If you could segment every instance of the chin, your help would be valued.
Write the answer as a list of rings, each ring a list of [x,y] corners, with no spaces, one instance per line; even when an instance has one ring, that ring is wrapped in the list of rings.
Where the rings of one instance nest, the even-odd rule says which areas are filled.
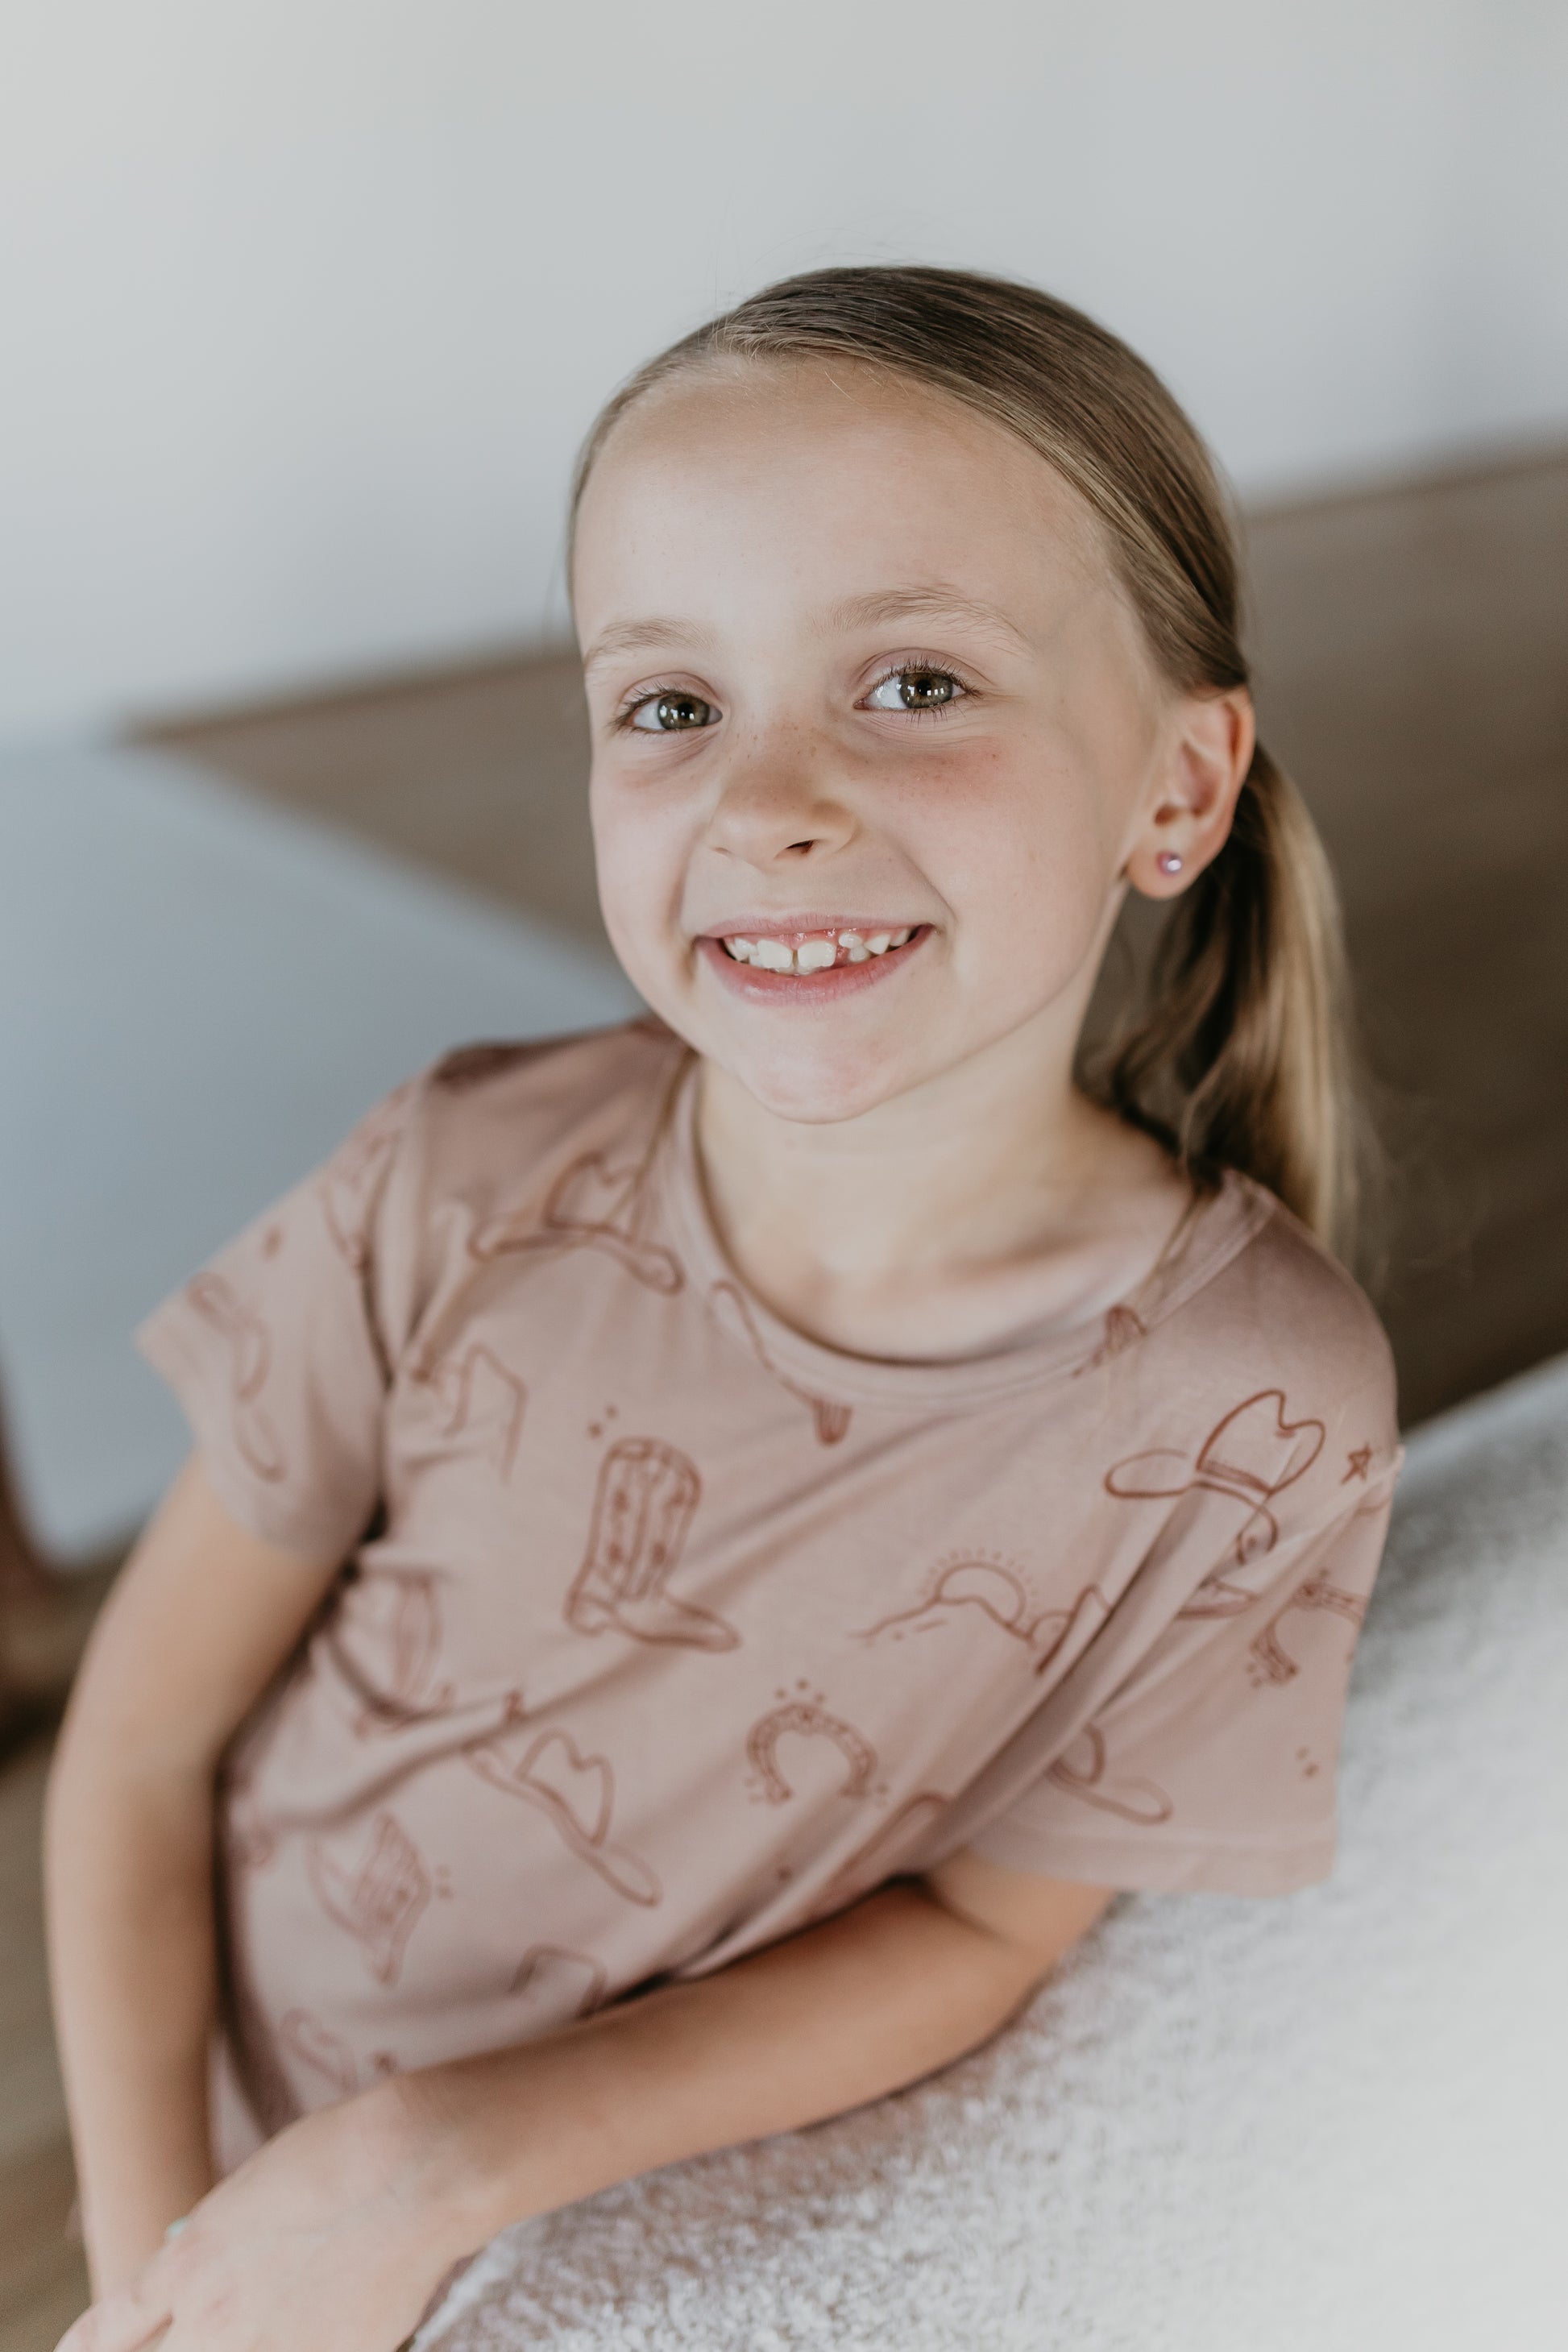
[[[801,1052],[758,1056],[729,1052],[714,1055],[733,1077],[771,1116],[804,1125],[826,1125],[849,1120],[874,1110],[917,1081],[917,1074],[901,1070],[889,1058],[877,1059],[862,1054],[842,1056]]]

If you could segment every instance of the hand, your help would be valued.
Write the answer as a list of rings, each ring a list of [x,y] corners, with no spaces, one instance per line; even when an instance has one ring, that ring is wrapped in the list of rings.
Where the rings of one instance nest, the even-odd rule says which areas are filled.
[[[437,2136],[420,2128],[395,2081],[300,2120],[269,2143],[201,2201],[184,2226],[127,2287],[95,2305],[65,2336],[57,2352],[393,2352],[414,2334],[433,2299],[484,2232],[466,2235],[462,2197]]]

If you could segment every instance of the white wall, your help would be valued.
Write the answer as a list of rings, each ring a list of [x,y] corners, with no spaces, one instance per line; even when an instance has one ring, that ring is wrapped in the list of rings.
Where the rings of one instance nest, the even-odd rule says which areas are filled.
[[[931,257],[1030,275],[1101,314],[1163,368],[1247,489],[1296,487],[1568,425],[1568,10],[1548,0],[5,0],[0,94],[0,733],[72,728],[426,657],[557,627],[558,512],[573,445],[610,383],[669,335],[767,277],[833,258]]]

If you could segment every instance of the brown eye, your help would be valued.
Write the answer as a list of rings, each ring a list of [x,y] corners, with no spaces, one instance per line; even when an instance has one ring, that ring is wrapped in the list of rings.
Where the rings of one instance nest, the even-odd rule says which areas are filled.
[[[638,706],[633,715],[630,725],[642,731],[682,731],[709,726],[714,716],[712,707],[700,698],[684,693],[670,693],[651,698]]]
[[[876,709],[914,711],[938,709],[951,702],[961,690],[957,680],[949,674],[931,668],[912,667],[898,671],[880,682],[868,698],[868,706]]]

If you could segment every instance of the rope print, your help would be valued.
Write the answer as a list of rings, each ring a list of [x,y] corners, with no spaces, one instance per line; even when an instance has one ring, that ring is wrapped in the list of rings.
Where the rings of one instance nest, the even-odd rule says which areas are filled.
[[[1120,1781],[1107,1779],[1108,1755],[1103,1734],[1092,1724],[1084,1728],[1048,1769],[1046,1778],[1067,1793],[1142,1826],[1158,1826],[1172,1818],[1174,1809],[1171,1797],[1150,1780],[1133,1779]]]
[[[200,1273],[186,1286],[184,1297],[193,1308],[228,1345],[231,1418],[235,1444],[243,1459],[257,1476],[270,1484],[279,1482],[286,1475],[287,1458],[277,1428],[259,1400],[271,1369],[272,1345],[268,1327],[254,1309],[241,1301],[228,1282],[216,1273]]]

